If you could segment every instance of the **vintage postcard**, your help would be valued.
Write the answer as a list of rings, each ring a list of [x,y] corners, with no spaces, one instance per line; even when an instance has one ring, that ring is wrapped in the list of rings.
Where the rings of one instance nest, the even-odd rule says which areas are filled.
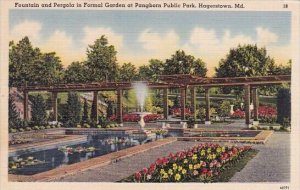
[[[144,189],[262,189],[295,190],[300,189],[299,180],[299,114],[299,82],[300,78],[299,55],[300,5],[298,1],[210,1],[204,0],[168,1],[100,0],[90,1],[86,0],[56,1],[11,0],[1,2],[1,162],[1,189],[13,190],[26,189],[101,189],[107,188]]]

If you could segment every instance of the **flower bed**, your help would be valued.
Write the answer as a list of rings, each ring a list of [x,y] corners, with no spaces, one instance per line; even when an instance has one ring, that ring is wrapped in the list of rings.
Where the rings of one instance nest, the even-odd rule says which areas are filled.
[[[272,123],[276,122],[277,116],[277,109],[275,107],[265,106],[259,106],[258,111],[258,117],[260,118],[261,122],[266,123]],[[245,118],[245,111],[243,111],[239,109],[237,109],[230,117],[234,119],[241,119]]]
[[[249,146],[221,146],[217,144],[201,144],[185,151],[180,151],[175,154],[171,154],[167,157],[160,158],[155,161],[150,167],[137,172],[123,181],[138,182],[186,182],[193,181],[208,182],[212,182],[216,178],[229,167],[232,166],[240,160],[248,151],[253,149]]]
[[[173,108],[171,111],[173,117],[180,117],[181,115],[181,108]],[[191,110],[187,108],[185,108],[185,116],[187,117],[191,116]]]
[[[140,115],[136,114],[127,114],[123,115],[123,121],[126,122],[137,122],[141,120]],[[144,116],[144,120],[145,122],[149,122],[158,120],[162,119],[162,115],[160,114],[148,114]],[[114,115],[110,117],[110,121],[116,121],[117,119],[118,118]]]

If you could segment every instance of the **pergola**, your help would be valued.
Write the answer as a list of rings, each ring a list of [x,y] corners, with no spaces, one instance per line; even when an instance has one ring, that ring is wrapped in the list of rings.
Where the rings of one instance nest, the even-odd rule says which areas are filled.
[[[254,121],[258,121],[258,108],[259,102],[257,89],[259,86],[278,85],[291,82],[291,75],[262,76],[256,77],[237,77],[215,78],[201,77],[192,75],[183,74],[179,75],[163,75],[159,76],[160,82],[149,82],[145,81],[145,84],[152,89],[163,89],[163,102],[164,118],[168,120],[168,93],[169,89],[180,89],[181,119],[185,121],[185,113],[187,90],[189,89],[191,93],[191,111],[194,117],[196,117],[195,113],[196,111],[196,92],[195,87],[203,87],[205,90],[205,95],[206,123],[210,122],[210,111],[209,89],[213,87],[239,86],[244,88],[245,94],[244,98],[245,112],[245,123],[250,125],[250,98],[252,93],[252,97],[254,108]],[[57,122],[57,94],[61,92],[77,91],[86,92],[93,92],[93,114],[97,119],[98,113],[98,91],[117,91],[117,113],[116,113],[118,122],[122,123],[123,108],[122,107],[122,97],[123,91],[133,88],[132,82],[92,82],[94,83],[74,84],[61,84],[50,86],[28,86],[26,85],[21,88],[24,94],[24,121],[28,121],[28,93],[34,91],[46,91],[52,93],[52,101],[54,117],[53,119]]]

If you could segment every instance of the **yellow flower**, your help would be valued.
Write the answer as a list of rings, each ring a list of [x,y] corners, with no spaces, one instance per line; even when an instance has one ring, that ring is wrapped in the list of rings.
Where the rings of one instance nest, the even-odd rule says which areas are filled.
[[[160,172],[161,175],[165,173],[165,170],[163,169],[161,169]]]
[[[202,150],[201,151],[200,155],[203,156],[205,156],[206,153],[204,149]]]
[[[216,154],[213,154],[212,157],[212,159],[215,159],[216,158]]]
[[[164,179],[168,178],[168,174],[166,173],[164,173],[163,176]]]
[[[186,172],[186,169],[182,169],[182,174],[186,174],[187,170]]]
[[[225,152],[226,150],[224,146],[222,146],[222,152]]]
[[[193,169],[193,165],[191,164],[189,164],[189,169]]]
[[[173,165],[173,170],[176,170],[177,168],[177,164],[175,162]]]
[[[211,154],[210,153],[207,157],[208,160],[212,160],[213,159],[213,155]]]
[[[173,170],[171,169],[169,169],[168,172],[169,175],[173,175]]]
[[[178,172],[174,177],[176,181],[179,181],[181,178],[181,176]]]
[[[188,163],[188,160],[187,159],[184,159],[183,163],[186,163],[184,164]]]
[[[216,149],[217,153],[219,153],[223,150],[219,147]]]
[[[197,159],[197,155],[195,154],[193,154],[192,159],[192,160],[196,160]]]
[[[179,166],[178,169],[178,171],[181,171],[183,169],[182,166]]]
[[[211,148],[208,148],[207,151],[207,153],[211,153]]]

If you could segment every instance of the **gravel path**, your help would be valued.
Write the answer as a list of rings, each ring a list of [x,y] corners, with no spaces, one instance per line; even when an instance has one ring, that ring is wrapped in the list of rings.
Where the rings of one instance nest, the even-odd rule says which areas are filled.
[[[232,182],[290,182],[290,134],[282,132],[275,132],[271,137],[268,142],[264,145],[257,145],[254,147],[260,151],[256,156],[256,157],[249,161],[245,167],[241,172],[237,172],[230,180]]]
[[[231,182],[288,182],[290,179],[290,134],[277,132],[272,135],[266,145],[254,145],[255,148],[259,150],[259,152],[256,157],[249,161],[245,168],[240,172],[236,173],[231,180]],[[67,176],[63,178],[54,180],[54,181],[75,182],[114,182],[122,179],[132,174],[136,171],[140,170],[144,167],[148,167],[154,161],[158,158],[163,156],[167,156],[170,152],[174,153],[192,146],[196,143],[194,142],[188,142],[178,141],[173,143],[141,153],[132,157],[126,158],[116,163],[85,171],[71,176]]]

